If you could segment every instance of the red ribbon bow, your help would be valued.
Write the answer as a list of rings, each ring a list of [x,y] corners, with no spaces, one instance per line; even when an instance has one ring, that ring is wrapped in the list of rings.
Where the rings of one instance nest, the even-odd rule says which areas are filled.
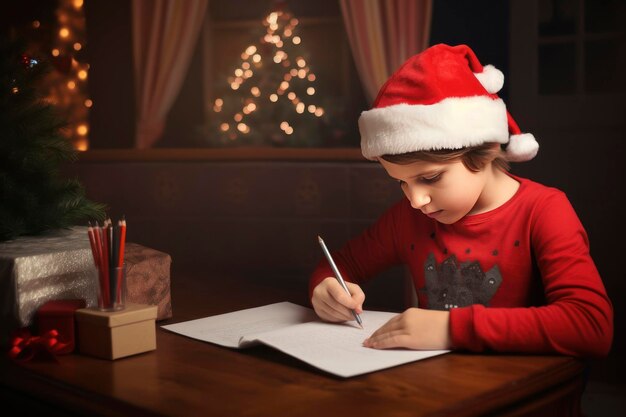
[[[48,331],[42,335],[38,336],[34,336],[26,329],[21,329],[17,331],[12,340],[11,347],[8,354],[11,359],[21,362],[26,362],[34,359],[58,362],[56,354],[61,353],[69,344],[58,341],[58,331],[54,330]]]

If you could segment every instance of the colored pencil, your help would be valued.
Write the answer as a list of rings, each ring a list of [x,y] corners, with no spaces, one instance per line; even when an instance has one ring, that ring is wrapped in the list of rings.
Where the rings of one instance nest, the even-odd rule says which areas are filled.
[[[104,235],[101,227],[97,221],[96,223],[96,227],[94,236],[96,241],[96,245],[98,249],[98,260],[99,258],[98,268],[100,292],[100,297],[102,300],[102,304],[106,303],[105,268],[106,261],[105,252]]]
[[[111,276],[111,288],[112,302],[117,303],[119,299],[118,298],[117,288],[119,287],[119,281],[121,280],[120,273],[120,268],[118,264],[119,256],[119,244],[120,246],[119,237],[120,232],[118,224],[112,226],[113,231],[112,260],[111,268],[113,272]]]
[[[103,233],[104,238],[103,239],[103,276],[104,300],[105,305],[110,305],[110,296],[109,292],[110,284],[110,274],[109,270],[110,260],[109,252],[110,252],[109,246],[110,244],[110,240],[108,228],[108,221],[105,221]]]
[[[126,234],[126,221],[124,216],[115,225],[109,217],[104,221],[101,228],[97,220],[93,226],[90,221],[88,224],[88,235],[94,263],[97,269],[98,273],[100,299],[99,304],[102,307],[116,307],[122,300],[122,292],[124,276],[124,257]]]
[[[88,224],[88,235],[90,243],[90,245],[95,266],[97,267],[99,262],[98,257],[98,251],[95,239],[95,232],[90,222]]]
[[[122,220],[119,221],[120,231],[120,245],[119,256],[117,264],[120,267],[122,267],[124,263],[125,237],[126,239],[126,221],[123,215]]]
[[[125,279],[124,272],[124,252],[125,248],[126,228],[126,222],[124,216],[121,218],[123,219],[118,222],[119,226],[119,249],[117,265],[119,269],[119,275],[117,282],[117,286],[115,290],[116,300],[121,301],[121,293],[123,282],[121,282]]]

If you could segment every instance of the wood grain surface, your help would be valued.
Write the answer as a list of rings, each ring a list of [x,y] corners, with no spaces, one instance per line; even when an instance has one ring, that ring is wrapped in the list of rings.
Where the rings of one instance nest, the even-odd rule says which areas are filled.
[[[0,364],[0,398],[6,405],[41,411],[54,410],[54,415],[211,416],[391,416],[578,415],[584,362],[569,357],[486,354],[452,353],[348,379],[331,376],[278,351],[263,346],[240,350],[224,348],[183,337],[158,328],[156,351],[114,361],[102,360],[76,354],[60,357],[60,363],[30,363],[18,365],[3,359]],[[192,319],[280,301],[290,301],[306,305],[306,289],[285,288],[279,289],[239,280],[195,274],[179,274],[172,277],[173,318],[158,325]]]

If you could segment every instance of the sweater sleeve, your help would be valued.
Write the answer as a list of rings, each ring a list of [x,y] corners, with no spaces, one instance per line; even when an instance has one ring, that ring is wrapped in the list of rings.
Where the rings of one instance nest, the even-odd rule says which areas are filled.
[[[397,242],[398,225],[403,214],[402,206],[405,202],[401,201],[389,209],[372,225],[362,233],[345,244],[339,251],[330,252],[344,280],[355,283],[361,283],[372,277],[391,266],[400,263],[400,253]],[[309,283],[309,300],[312,296],[313,289],[327,277],[334,277],[334,274],[327,260],[323,257],[312,274]]]
[[[546,302],[546,306],[521,308],[488,308],[480,304],[451,310],[451,337],[455,348],[476,351],[491,350],[536,353],[557,353],[582,357],[598,357],[608,355],[613,335],[613,309],[598,272],[590,256],[587,235],[568,199],[562,192],[553,192],[535,208],[531,225],[531,236],[533,249],[543,284]]]

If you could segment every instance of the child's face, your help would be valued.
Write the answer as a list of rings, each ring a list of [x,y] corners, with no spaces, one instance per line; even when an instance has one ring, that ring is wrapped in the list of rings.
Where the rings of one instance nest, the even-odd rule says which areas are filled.
[[[473,172],[467,169],[460,160],[453,162],[445,163],[415,162],[405,165],[394,164],[379,158],[380,162],[390,176],[400,182],[402,190],[411,203],[412,207],[420,210],[425,214],[443,224],[452,224],[469,214],[479,213],[484,204],[480,200],[488,180],[489,164],[479,172]]]

